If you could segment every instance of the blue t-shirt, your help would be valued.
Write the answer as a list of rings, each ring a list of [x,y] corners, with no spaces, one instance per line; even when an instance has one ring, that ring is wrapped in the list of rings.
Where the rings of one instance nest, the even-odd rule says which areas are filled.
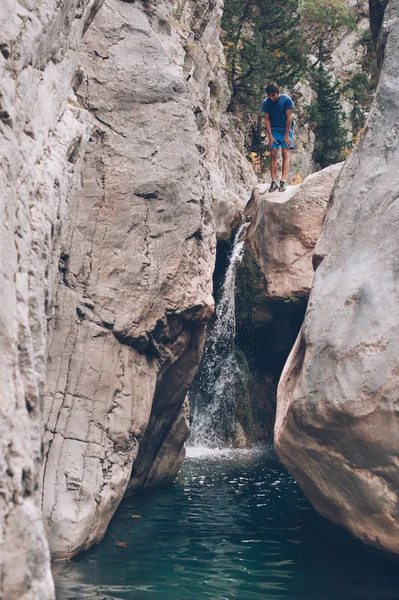
[[[285,133],[287,120],[286,114],[286,110],[293,109],[294,105],[291,97],[285,94],[281,94],[278,100],[274,102],[267,97],[263,102],[262,107],[262,112],[269,114],[272,130],[281,133]],[[292,133],[295,124],[292,121],[291,130]]]

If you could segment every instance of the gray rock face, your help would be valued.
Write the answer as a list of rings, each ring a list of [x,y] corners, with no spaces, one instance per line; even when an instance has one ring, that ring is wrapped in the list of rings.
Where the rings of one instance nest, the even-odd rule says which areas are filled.
[[[196,371],[203,346],[205,324],[213,312],[212,283],[215,249],[215,237],[211,195],[212,181],[225,181],[227,176],[214,148],[220,142],[220,109],[225,88],[220,76],[221,69],[219,40],[220,2],[188,2],[177,11],[170,2],[132,3],[107,0],[85,37],[81,56],[82,68],[79,99],[97,121],[85,159],[82,194],[72,202],[60,255],[60,274],[50,329],[48,380],[45,406],[46,424],[46,463],[43,476],[43,508],[53,557],[71,556],[100,540],[125,491],[172,481],[184,455],[183,444],[187,434],[186,410],[182,407],[186,392]]]
[[[23,599],[45,600],[55,597],[50,568],[49,551],[40,512],[39,480],[42,452],[42,424],[41,405],[45,380],[47,311],[52,295],[52,285],[59,246],[61,225],[67,209],[67,201],[76,186],[76,178],[88,132],[88,115],[74,102],[69,90],[70,82],[76,66],[77,50],[83,31],[102,2],[71,0],[62,4],[49,0],[38,3],[7,1],[0,5],[0,216],[1,227],[0,244],[0,378],[1,382],[0,403],[0,542],[0,596],[6,600]]]
[[[233,232],[242,222],[244,210],[257,179],[251,165],[244,155],[244,136],[242,130],[242,125],[234,115],[226,112],[230,99],[230,93],[227,82],[225,67],[225,58],[219,40],[218,21],[214,21],[203,32],[200,39],[196,41],[192,33],[187,34],[188,40],[185,45],[186,54],[184,71],[189,84],[192,98],[195,104],[196,121],[203,141],[206,165],[209,172],[209,185],[211,192],[216,234],[218,240],[230,240]],[[215,5],[214,0],[204,0],[202,6]],[[219,1],[219,14],[221,5]]]
[[[320,239],[316,248],[316,272],[304,326],[286,366],[279,385],[277,419],[275,432],[277,453],[320,513],[345,527],[364,542],[393,553],[399,553],[399,478],[398,365],[399,303],[398,286],[399,216],[397,199],[399,187],[397,130],[399,115],[397,66],[399,61],[399,8],[397,2],[390,2],[387,7],[380,39],[386,40],[385,57],[376,96],[366,128],[359,145],[347,161],[336,184]]]
[[[342,166],[342,162],[308,176],[302,184],[288,187],[286,192],[268,193],[268,185],[258,185],[254,190],[245,212],[252,220],[247,232],[247,240],[250,251],[261,268],[266,281],[266,296],[270,298],[287,299],[293,297],[305,297],[309,296],[313,275],[312,257],[314,248],[319,237],[326,208],[335,180]]]
[[[226,241],[231,239],[233,233],[243,221],[243,216],[246,205],[251,196],[252,189],[258,182],[251,165],[240,150],[244,147],[244,140],[240,130],[238,120],[231,114],[223,113],[216,123],[216,131],[219,135],[219,139],[209,140],[207,147],[208,166],[211,177],[210,183],[213,202],[213,210],[215,217],[215,228],[217,239],[221,241]],[[218,105],[223,110],[227,109],[227,99],[224,95]],[[218,77],[223,80],[225,75],[222,71]]]

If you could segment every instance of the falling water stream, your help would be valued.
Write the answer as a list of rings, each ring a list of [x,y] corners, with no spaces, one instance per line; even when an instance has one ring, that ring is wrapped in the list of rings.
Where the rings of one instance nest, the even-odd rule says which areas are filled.
[[[248,224],[244,223],[236,233],[226,273],[221,291],[221,297],[216,310],[216,319],[206,343],[197,379],[197,383],[190,394],[190,402],[192,409],[192,419],[189,445],[197,447],[219,448],[228,445],[235,436],[237,427],[234,417],[234,408],[236,400],[236,382],[241,376],[239,364],[236,357],[235,344],[236,325],[235,312],[235,285],[237,269],[242,260],[244,252],[245,234]]]
[[[220,447],[228,440],[232,428],[231,413],[233,402],[232,380],[239,375],[234,353],[234,294],[236,270],[244,252],[243,227],[236,236],[219,303],[215,325],[209,337],[202,366],[200,396],[196,401],[190,446],[179,477],[174,485],[147,491],[121,504],[100,544],[71,562],[58,562],[54,566],[58,600],[276,600],[399,600],[399,570],[396,564],[372,552],[345,532],[319,517],[296,484],[279,463],[270,446],[241,450]]]

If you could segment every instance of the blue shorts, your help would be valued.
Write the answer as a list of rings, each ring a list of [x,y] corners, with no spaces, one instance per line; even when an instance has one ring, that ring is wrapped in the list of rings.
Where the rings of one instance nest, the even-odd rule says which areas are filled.
[[[272,149],[280,148],[287,148],[287,144],[286,143],[283,139],[286,133],[282,133],[278,132],[272,130],[272,137],[275,139],[276,143],[274,141],[272,144]],[[289,149],[294,149],[293,134],[291,131],[289,134],[289,139],[293,142]]]

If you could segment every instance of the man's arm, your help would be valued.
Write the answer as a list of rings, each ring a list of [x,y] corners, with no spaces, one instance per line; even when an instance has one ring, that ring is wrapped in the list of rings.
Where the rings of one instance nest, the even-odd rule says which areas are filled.
[[[287,109],[286,112],[286,116],[287,120],[286,125],[286,129],[284,137],[284,141],[286,142],[287,146],[287,147],[291,147],[292,143],[289,137],[289,134],[291,130],[292,120],[292,109]]]
[[[273,139],[271,127],[270,117],[268,113],[265,113],[264,116],[265,124],[268,136],[268,141],[270,149],[271,147],[273,142],[275,142],[274,137]]]

